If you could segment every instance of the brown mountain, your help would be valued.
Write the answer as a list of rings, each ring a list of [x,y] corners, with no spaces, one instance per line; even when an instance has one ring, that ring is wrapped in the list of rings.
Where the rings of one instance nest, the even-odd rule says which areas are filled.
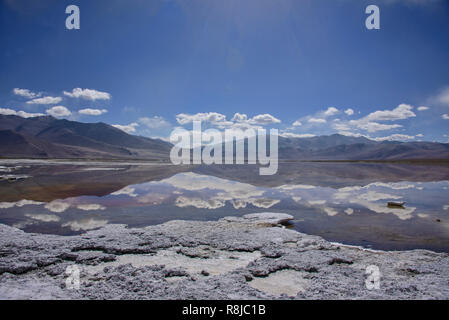
[[[0,149],[2,157],[50,158],[90,158],[113,159],[168,159],[171,144],[160,140],[131,135],[104,123],[84,123],[73,121],[56,119],[51,116],[26,118],[10,115],[0,115]]]

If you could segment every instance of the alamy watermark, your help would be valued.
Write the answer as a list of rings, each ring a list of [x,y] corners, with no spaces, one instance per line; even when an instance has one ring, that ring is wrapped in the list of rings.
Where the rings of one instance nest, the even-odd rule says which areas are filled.
[[[365,8],[365,13],[370,15],[365,19],[365,25],[368,30],[380,30],[380,8],[376,5],[370,5]],[[80,11],[79,6],[75,5],[70,5],[66,7],[65,13],[70,15],[65,19],[65,25],[68,30],[80,30]]]
[[[72,290],[76,290],[80,289],[80,270],[78,266],[76,265],[68,265],[65,271],[67,277],[65,280],[65,284],[67,289]]]
[[[365,19],[365,25],[368,30],[374,30],[372,29],[379,30],[380,28],[380,10],[378,6],[374,5],[370,5],[366,8],[365,13],[370,15]]]
[[[365,285],[368,290],[372,290],[376,289],[376,290],[380,289],[380,281],[381,275],[379,267],[375,265],[369,265],[368,267],[367,265],[365,272],[368,276],[365,281]]]
[[[67,29],[70,30],[74,29],[79,31],[80,27],[80,10],[78,6],[74,5],[70,5],[66,7],[65,13],[70,15],[66,18],[65,24]]]
[[[259,168],[259,175],[275,175],[278,169],[278,129],[271,129],[267,136],[267,129],[260,129],[246,128],[245,130],[235,128],[227,129],[222,132],[216,129],[209,129],[202,131],[201,121],[193,121],[193,130],[191,131],[181,128],[175,129],[170,136],[170,140],[174,145],[170,153],[171,162],[176,165],[185,164],[259,164],[266,167]]]

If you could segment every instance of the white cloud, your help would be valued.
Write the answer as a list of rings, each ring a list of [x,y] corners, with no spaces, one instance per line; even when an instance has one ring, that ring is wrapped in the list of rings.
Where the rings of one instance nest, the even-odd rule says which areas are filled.
[[[345,130],[343,131],[339,131],[338,134],[351,137],[365,137],[369,138],[368,137],[359,133],[354,133],[349,131],[345,131]]]
[[[213,123],[217,123],[222,122],[226,120],[226,116],[222,114],[214,112],[210,112],[206,113],[199,113],[191,115],[182,113],[177,115],[176,119],[179,124],[184,125],[190,123],[194,121],[199,121]]]
[[[260,114],[248,119],[248,116],[245,114],[235,113],[231,121],[227,121],[225,115],[219,113],[213,112],[207,112],[209,113],[185,114],[184,113],[176,115],[176,119],[179,124],[184,125],[188,124],[194,121],[199,121],[206,122],[219,127],[220,128],[226,127],[241,128],[239,129],[251,128],[255,129],[260,128],[260,125],[265,125],[281,123],[282,121],[269,114]]]
[[[449,106],[449,87],[447,87],[441,91],[437,96],[430,100],[437,102],[435,103],[437,103]]]
[[[182,208],[192,206],[201,209],[217,209],[225,206],[225,201],[220,199],[209,199],[205,200],[195,197],[191,198],[189,197],[181,196],[176,199],[175,204],[177,207],[181,207]]]
[[[449,120],[449,115],[447,114],[443,114],[442,117],[442,119],[447,120]]]
[[[311,118],[307,121],[310,123],[326,123],[327,121],[325,119],[317,118]]]
[[[335,130],[340,131],[345,131],[349,132],[351,129],[349,123],[345,122],[346,123],[338,122],[334,122],[332,125]]]
[[[191,172],[189,173],[181,173],[161,181],[161,182],[169,184],[179,189],[194,191],[210,189],[211,190],[218,190],[217,197],[222,200],[247,199],[258,197],[262,195],[265,191],[258,188],[252,185],[244,183],[230,181],[228,180],[209,176],[196,174]]]
[[[390,125],[386,124],[382,124],[375,122],[367,122],[360,120],[351,120],[349,123],[352,125],[354,125],[359,129],[365,130],[371,133],[373,132],[389,130],[398,128],[402,127],[402,125],[396,124],[392,124]]]
[[[285,184],[287,185],[282,185],[278,187],[275,187],[275,189],[284,190],[290,190],[303,189],[307,190],[308,189],[316,189],[316,187],[311,185],[293,185]]]
[[[62,98],[60,97],[56,97],[46,96],[48,97],[36,98],[35,99],[25,102],[28,104],[41,104],[45,105],[50,104],[56,104],[62,101]]]
[[[416,115],[412,110],[413,108],[414,107],[406,104],[400,104],[399,106],[392,110],[388,110],[376,111],[370,114],[363,118],[362,119],[369,121],[391,121],[402,120],[413,117],[416,117]]]
[[[40,205],[44,203],[42,202],[37,202],[37,201],[22,199],[24,200],[22,200],[15,202],[0,202],[0,209],[6,209],[11,208],[15,206],[20,207],[22,207],[26,205]]]
[[[26,214],[24,215],[32,219],[44,222],[56,222],[60,221],[60,217],[57,216],[52,214]]]
[[[108,220],[89,218],[85,218],[77,221],[70,221],[66,223],[63,224],[62,227],[68,227],[72,230],[75,231],[86,230],[90,230],[98,228],[105,226],[108,222]]]
[[[151,139],[160,140],[168,142],[170,142],[170,137],[156,136],[150,136]]]
[[[309,205],[323,205],[328,201],[324,200],[312,200],[308,201]]]
[[[279,136],[286,138],[309,138],[314,137],[317,135],[311,134],[299,134],[287,132],[284,133],[279,134]]]
[[[252,129],[255,130],[262,129],[263,127],[259,125],[252,124],[248,121],[244,122],[240,122],[228,124],[219,125],[218,127],[220,128],[224,128],[227,127],[231,129],[237,130],[241,129],[240,130]]]
[[[329,216],[334,216],[338,214],[338,211],[336,209],[328,207],[324,207],[323,209],[325,213]]]
[[[414,184],[412,184],[405,182],[388,183],[378,182],[374,182],[362,187],[362,186],[345,187],[338,189],[340,193],[341,192],[351,192],[360,190],[365,189],[369,189],[374,187],[378,187],[391,189],[396,190],[401,190],[412,189],[416,187]]]
[[[0,114],[5,115],[16,115],[17,113],[16,111],[8,108],[0,108]]]
[[[44,116],[44,114],[40,113],[30,113],[23,111],[16,111],[11,109],[5,108],[0,108],[0,114],[5,115],[14,115],[19,116],[25,118],[29,118],[33,117]]]
[[[0,202],[0,209],[8,209],[13,207],[17,204],[14,202]]]
[[[250,124],[263,125],[273,124],[277,123],[281,123],[281,120],[280,120],[269,114],[259,114],[261,115],[257,115],[250,119],[249,122]]]
[[[396,123],[382,123],[385,122],[403,120],[416,117],[416,115],[413,111],[414,107],[406,104],[401,104],[391,110],[380,110],[370,113],[362,118],[344,121],[344,120],[335,119],[332,128],[334,129],[340,134],[348,136],[361,137],[365,137],[369,139],[374,139],[366,135],[366,133],[374,133],[380,131],[387,131],[404,127],[402,124]],[[380,139],[389,140],[394,139],[403,140],[416,138],[414,136],[404,135],[393,135],[383,138],[377,138]],[[348,115],[352,115],[355,113],[353,109],[348,109],[344,112]],[[429,108],[421,105],[417,110],[421,111],[428,110]]]
[[[198,147],[202,145],[208,145],[215,140],[215,136],[207,131],[201,131],[187,130],[181,127],[176,127],[172,132],[170,136],[169,141],[181,147],[189,148],[193,148]],[[231,127],[226,128],[227,132],[229,136],[221,132],[221,138],[223,142],[230,141],[229,139],[234,139],[234,137],[243,139],[242,131],[249,129],[253,129],[255,130],[246,132],[245,137],[250,137],[256,135],[256,127],[246,124],[236,124]],[[201,141],[194,141],[192,138],[195,133],[201,135]],[[184,137],[179,141],[178,142],[179,137]]]
[[[31,99],[36,98],[42,95],[40,94],[42,93],[35,93],[27,89],[14,88],[13,91],[14,94],[17,95]]]
[[[250,199],[246,201],[256,207],[260,208],[264,208],[266,209],[271,207],[279,203],[281,201],[278,199],[273,199],[261,198],[257,199]]]
[[[394,199],[395,200],[403,198],[401,197],[403,196],[389,194],[377,192],[375,191],[368,191],[357,196],[358,199],[370,201],[370,202],[382,200]]]
[[[339,132],[339,134],[347,136],[356,137],[363,137],[371,140],[378,141],[403,141],[412,140],[416,138],[417,137],[423,137],[423,135],[421,134],[417,134],[416,136],[403,134],[394,134],[387,136],[374,138],[370,136],[361,134],[359,133],[355,133],[344,131]]]
[[[306,128],[308,123],[310,128],[311,125],[322,124],[327,123],[327,118],[334,116],[340,113],[340,110],[335,107],[330,107],[325,110],[321,110],[317,112],[312,115],[305,116],[298,119],[293,123],[293,127],[301,126],[305,124]],[[341,120],[339,119],[333,119],[334,122],[338,122]]]
[[[235,209],[246,208],[247,204],[248,203],[244,200],[237,199],[235,200],[231,200],[231,203]]]
[[[140,126],[139,125],[139,124],[134,122],[128,125],[117,125],[119,124],[112,125],[112,126],[125,132],[129,134],[137,132],[136,131],[136,127]]]
[[[78,209],[86,211],[100,210],[104,210],[107,208],[99,204],[81,204],[77,206],[77,210]]]
[[[157,205],[162,204],[165,200],[169,198],[171,196],[168,194],[163,194],[151,191],[147,193],[142,195],[137,198],[137,202],[152,205]]]
[[[19,111],[18,110],[17,115],[24,118],[29,118],[33,117],[44,116],[44,114],[40,113],[30,113],[23,111]]]
[[[32,200],[28,200],[24,199],[25,200],[21,200],[17,202],[16,201],[16,206],[19,207],[21,207],[27,205],[40,205],[44,203],[42,202],[40,202]]]
[[[402,120],[414,117],[417,115],[412,111],[414,107],[406,104],[401,104],[393,110],[379,110],[371,113],[366,116],[356,120],[351,120],[348,122],[334,124],[334,129],[341,131],[351,131],[351,127],[366,131],[371,133],[379,131],[383,131],[395,129],[403,127],[399,124],[389,124],[379,123],[379,121],[393,121]]]
[[[395,134],[388,136],[384,137],[370,138],[376,141],[404,141],[411,140],[415,139],[415,136],[413,136],[402,134]]]
[[[64,95],[74,98],[79,98],[87,100],[95,101],[96,100],[109,100],[111,96],[110,97],[110,93],[98,91],[93,89],[91,89],[73,88],[72,92],[63,91]]]
[[[51,108],[46,110],[46,113],[54,117],[63,117],[70,116],[71,114],[70,110],[63,106],[55,106]]]
[[[85,108],[87,109],[82,109],[78,111],[79,114],[95,116],[98,116],[103,114],[109,111],[105,109],[97,109]]]
[[[154,129],[166,127],[170,126],[170,123],[166,121],[163,117],[157,116],[153,116],[155,117],[143,117],[138,120],[139,122],[140,123],[146,126],[151,129]]]
[[[340,111],[337,108],[333,107],[329,107],[324,113],[325,116],[332,116],[338,113]]]
[[[67,210],[70,206],[70,204],[59,200],[55,200],[45,205],[45,208],[52,212],[59,213],[61,213]]]
[[[375,182],[377,183],[372,183],[365,186],[353,186],[340,188],[337,192],[333,194],[333,198],[339,200],[343,200],[366,207],[370,210],[378,213],[395,214],[398,218],[403,220],[412,218],[412,214],[417,208],[407,206],[405,209],[399,210],[387,207],[384,200],[393,199],[400,199],[403,192],[398,192],[394,190],[403,190],[416,188],[414,187],[416,186],[407,182],[387,183]],[[352,209],[346,209],[345,213],[350,215],[356,212]]]
[[[353,199],[355,200],[350,200],[350,203],[352,203],[360,205],[365,207],[368,209],[377,213],[393,214],[402,220],[406,220],[412,218],[412,214],[416,209],[416,207],[406,207],[405,209],[399,210],[387,206],[383,203],[370,202],[370,201],[358,199]]]
[[[238,122],[246,122],[247,120],[247,115],[245,114],[235,113],[232,119],[231,120],[231,121]]]

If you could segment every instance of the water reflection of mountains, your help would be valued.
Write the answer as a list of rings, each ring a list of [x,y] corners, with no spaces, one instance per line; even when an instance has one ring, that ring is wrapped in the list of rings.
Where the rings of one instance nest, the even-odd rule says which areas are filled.
[[[259,166],[253,165],[237,165],[185,166],[157,165],[123,166],[112,164],[106,167],[95,166],[61,165],[33,166],[21,169],[16,172],[21,174],[25,173],[32,177],[14,182],[0,181],[0,187],[1,201],[18,201],[22,199],[49,202],[53,200],[86,195],[97,196],[105,196],[129,185],[162,180],[181,172],[191,172],[249,184],[260,187],[276,187],[287,184],[304,184],[323,187],[341,188],[348,186],[362,186],[375,182],[399,182],[403,181],[418,182],[425,182],[449,180],[449,165],[431,165],[376,163],[339,163],[305,162],[300,163],[283,163],[279,165],[278,174],[271,176],[259,176]]]

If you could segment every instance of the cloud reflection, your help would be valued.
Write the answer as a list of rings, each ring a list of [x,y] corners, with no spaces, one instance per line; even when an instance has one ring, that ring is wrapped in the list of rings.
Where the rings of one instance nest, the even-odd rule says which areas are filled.
[[[105,226],[108,222],[108,220],[101,219],[87,218],[83,218],[85,219],[76,220],[67,222],[63,224],[62,223],[62,227],[68,227],[73,231],[80,231],[85,230],[83,231],[95,229]]]
[[[45,205],[45,208],[52,212],[57,213],[61,213],[67,210],[71,205],[70,203],[67,203],[60,200],[55,200]]]

